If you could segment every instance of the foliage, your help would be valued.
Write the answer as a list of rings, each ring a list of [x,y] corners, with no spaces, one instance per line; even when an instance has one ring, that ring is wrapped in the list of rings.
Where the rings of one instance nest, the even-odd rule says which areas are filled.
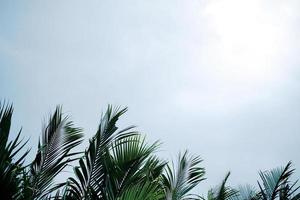
[[[205,172],[204,168],[198,166],[202,161],[199,156],[193,157],[189,157],[186,150],[183,155],[179,155],[177,166],[176,170],[173,163],[173,167],[168,165],[167,164],[165,173],[163,175],[163,182],[165,186],[166,199],[169,200],[192,199],[197,199],[197,197],[189,193],[198,183],[204,180],[203,176],[204,176]]]
[[[19,175],[21,174],[23,169],[24,169],[23,164],[25,156],[28,154],[28,150],[24,153],[18,158],[16,157],[20,152],[26,143],[19,139],[20,138],[21,130],[20,130],[15,139],[9,142],[8,141],[10,130],[12,114],[13,114],[13,109],[12,105],[5,105],[0,103],[0,193],[2,197],[6,197],[9,199],[18,198],[20,190],[19,189],[21,180]]]
[[[290,184],[290,178],[293,173],[295,169],[291,169],[291,162],[290,162],[283,168],[276,168],[269,171],[260,172],[259,174],[262,181],[262,184],[258,182],[260,190],[261,198],[264,200],[273,200],[277,198],[278,197],[283,200],[287,199],[291,199],[294,195],[298,188],[294,188],[297,182],[296,182],[291,185]]]
[[[230,175],[230,172],[228,172],[225,177],[220,186],[214,187],[216,188],[211,189],[208,191],[207,200],[224,200],[234,198],[238,191],[231,188],[227,186],[226,185],[228,179]]]
[[[195,194],[197,185],[205,180],[205,170],[201,165],[203,160],[198,156],[192,156],[186,151],[178,156],[177,162],[171,164],[157,157],[156,152],[160,145],[158,141],[148,145],[143,135],[136,131],[133,125],[123,129],[117,127],[118,120],[127,110],[127,108],[121,109],[117,107],[108,106],[106,112],[101,116],[99,125],[96,133],[90,140],[87,149],[83,152],[75,150],[83,139],[82,129],[74,126],[72,121],[62,113],[62,109],[59,105],[43,127],[35,158],[32,162],[24,161],[30,151],[24,149],[27,142],[20,139],[21,130],[17,133],[15,138],[9,141],[9,136],[14,106],[0,102],[0,189],[1,199],[11,199],[24,200],[39,199],[72,200],[187,200],[195,199],[220,200],[300,200],[297,183],[290,180],[294,170],[290,161],[284,168],[277,168],[259,173],[260,179],[258,186],[259,190],[250,185],[240,186],[236,189],[226,185],[231,172],[228,172],[220,185],[208,191],[207,199]],[[63,170],[75,164],[72,175],[63,182],[57,183],[57,177],[62,174]]]

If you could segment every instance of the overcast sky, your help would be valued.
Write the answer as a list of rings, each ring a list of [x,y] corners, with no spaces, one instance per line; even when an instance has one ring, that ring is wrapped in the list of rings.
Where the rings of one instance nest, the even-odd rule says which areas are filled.
[[[186,149],[204,159],[208,180],[201,184],[199,191],[203,192],[209,187],[219,183],[229,169],[232,173],[230,183],[234,185],[247,183],[256,184],[258,170],[263,170],[284,165],[291,159],[297,169],[296,177],[300,177],[300,122],[300,0],[294,0],[120,0],[68,1],[64,0],[38,1],[7,1],[1,0],[0,8],[0,98],[13,102],[15,107],[13,130],[23,127],[23,137],[32,139],[30,146],[36,147],[43,121],[57,104],[62,104],[66,113],[70,115],[77,125],[83,127],[87,139],[95,133],[101,112],[105,110],[108,103],[130,107],[129,111],[121,121],[121,125],[137,125],[139,130],[146,134],[150,141],[161,140],[163,144],[159,153],[164,158],[175,158],[178,152]]]

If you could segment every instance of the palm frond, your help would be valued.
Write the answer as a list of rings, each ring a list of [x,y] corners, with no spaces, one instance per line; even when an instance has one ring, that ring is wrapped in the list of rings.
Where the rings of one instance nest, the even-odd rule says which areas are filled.
[[[30,172],[31,177],[32,199],[39,198],[47,195],[50,191],[54,179],[68,164],[74,160],[74,155],[78,154],[70,151],[75,147],[82,142],[82,132],[80,128],[75,128],[72,121],[69,120],[67,116],[63,118],[61,107],[57,107],[53,115],[50,117],[49,122],[46,127],[43,128],[42,137],[38,145],[38,151],[35,159],[31,165]]]
[[[121,195],[124,190],[128,187],[148,180],[152,181],[159,176],[162,170],[164,163],[157,160],[149,156],[158,148],[158,143],[156,142],[151,145],[147,145],[144,138],[140,135],[134,135],[129,137],[117,140],[113,143],[111,150],[107,154],[104,165],[105,165],[108,176],[105,178],[107,185],[104,186],[104,190],[108,184],[112,192],[116,198]],[[147,178],[146,175],[151,175]],[[154,170],[151,173],[150,170]]]
[[[188,198],[192,198],[193,195],[188,194],[189,191],[193,189],[196,185],[204,179],[205,172],[204,168],[200,167],[199,165],[202,161],[199,156],[194,157],[192,156],[188,156],[188,152],[186,150],[183,155],[179,154],[177,166],[176,170],[173,163],[172,167],[169,165],[166,166],[166,170],[163,176],[163,181],[165,188],[165,194],[167,200],[179,200]]]
[[[163,190],[160,186],[156,184],[152,184],[148,182],[144,182],[146,183],[142,183],[134,185],[128,188],[123,192],[121,196],[116,199],[118,200],[164,200],[164,194]]]
[[[26,144],[28,141],[24,142],[20,139],[21,129],[14,140],[8,142],[8,138],[10,133],[11,122],[13,111],[13,105],[0,104],[0,190],[1,198],[12,199],[17,199],[20,193],[19,189],[20,183],[19,176],[24,168],[23,165],[24,160],[29,151],[25,151],[22,155],[18,155]],[[18,158],[15,157],[18,156]]]
[[[300,193],[299,193],[295,195],[290,199],[293,200],[300,200]]]
[[[292,184],[288,178],[282,185],[279,192],[279,199],[282,200],[287,200],[300,198],[300,193],[298,192],[300,188],[300,186],[298,184],[298,180],[296,180]]]
[[[288,162],[288,163],[285,167],[277,168],[267,171],[262,172],[261,170],[259,173],[260,177],[262,181],[262,185],[259,181],[258,183],[262,197],[265,200],[273,200],[277,198],[279,194],[283,189],[285,185],[289,183],[289,179],[292,174],[293,174],[294,170],[295,169],[291,169],[291,162]]]
[[[225,200],[232,199],[236,194],[237,196],[238,191],[227,186],[226,185],[228,179],[230,175],[230,172],[228,172],[220,185],[220,186],[217,187],[213,189],[209,190],[208,195],[208,200]]]
[[[120,140],[126,140],[126,138],[133,136],[137,134],[135,131],[132,131],[133,126],[124,129],[119,131],[116,125],[116,123],[120,116],[124,114],[127,110],[127,108],[121,109],[117,108],[113,108],[109,105],[106,112],[101,118],[98,130],[95,135],[90,141],[88,149],[85,152],[85,156],[79,160],[79,166],[74,168],[74,172],[77,178],[77,179],[70,178],[67,193],[75,197],[89,199],[93,196],[97,196],[102,198],[106,195],[102,189],[105,183],[107,175],[107,167],[105,167],[105,162],[109,152],[112,147],[114,142]]]
[[[230,198],[232,200],[259,200],[260,198],[260,196],[259,192],[256,191],[255,187],[254,187],[250,185],[245,185],[243,186],[239,186],[236,191],[238,191],[238,193]]]
[[[10,130],[11,122],[13,111],[13,106],[11,105],[7,105],[4,103],[3,105],[0,101],[0,152],[1,152],[5,151],[9,135]]]

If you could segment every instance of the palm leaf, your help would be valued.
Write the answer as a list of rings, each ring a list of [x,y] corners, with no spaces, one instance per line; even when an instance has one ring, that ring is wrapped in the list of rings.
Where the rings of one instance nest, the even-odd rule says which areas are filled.
[[[15,139],[9,142],[8,143],[8,139],[10,131],[12,115],[13,113],[13,109],[12,105],[5,105],[0,103],[0,190],[1,198],[8,199],[16,199],[19,197],[20,193],[19,189],[20,185],[20,181],[18,176],[22,173],[24,160],[29,151],[27,151],[21,155],[19,155],[17,159],[16,157],[27,143],[28,141],[24,142],[20,139],[21,129]]]
[[[290,199],[292,200],[300,200],[300,193],[297,194]]]
[[[205,172],[204,168],[200,167],[199,164],[203,161],[198,157],[189,156],[186,150],[182,156],[180,153],[178,160],[178,165],[175,170],[174,163],[172,167],[169,165],[166,166],[166,170],[163,176],[163,181],[165,188],[165,194],[167,200],[178,200],[192,198],[195,196],[187,193],[194,188],[198,183],[205,179],[204,176]]]
[[[74,172],[77,178],[77,179],[70,178],[68,183],[68,187],[66,191],[67,196],[72,196],[79,199],[82,198],[90,199],[93,197],[105,198],[106,195],[103,190],[103,186],[105,183],[107,175],[107,169],[104,164],[107,157],[107,154],[110,150],[114,141],[122,140],[126,138],[138,134],[130,129],[134,128],[132,126],[119,131],[117,131],[116,123],[120,116],[124,114],[127,110],[127,108],[122,109],[116,108],[112,108],[112,106],[108,106],[106,113],[101,117],[100,123],[97,131],[95,135],[90,141],[88,149],[85,152],[85,156],[79,160],[79,166],[74,168]]]
[[[43,129],[42,137],[38,145],[38,151],[35,159],[31,165],[30,172],[31,179],[32,197],[34,199],[43,197],[52,192],[51,187],[53,184],[53,180],[68,164],[74,160],[74,156],[77,153],[71,153],[71,150],[82,142],[82,138],[81,128],[75,128],[72,121],[69,120],[67,116],[63,118],[62,114],[61,107],[57,107],[53,115],[50,117],[49,122]]]
[[[226,187],[226,183],[230,175],[230,172],[228,172],[220,185],[220,186],[217,187],[213,189],[209,190],[208,195],[208,200],[226,200],[231,199],[235,197],[235,196],[239,192],[227,186]]]
[[[260,177],[262,181],[262,185],[259,181],[258,183],[262,197],[265,200],[273,200],[277,198],[279,194],[283,189],[286,184],[288,184],[290,176],[293,174],[294,170],[295,169],[291,169],[291,162],[290,162],[283,168],[277,168],[267,171],[262,172],[261,170],[259,173]]]
[[[148,182],[144,182],[146,183],[141,183],[130,187],[125,190],[120,197],[117,198],[117,200],[163,200],[164,198],[164,194],[163,190],[160,186],[156,184],[152,184]]]
[[[238,193],[230,198],[232,200],[259,200],[261,198],[260,194],[256,191],[255,187],[254,187],[250,185],[246,185],[244,186],[239,186],[237,189]]]
[[[165,164],[157,159],[150,155],[156,150],[158,146],[157,142],[151,145],[147,145],[144,138],[140,135],[134,135],[126,138],[121,139],[114,142],[110,151],[106,154],[105,165],[108,176],[105,178],[106,184],[103,189],[106,190],[109,185],[110,194],[113,194],[114,198],[116,198],[120,196],[127,187],[148,181],[155,181],[160,175]]]

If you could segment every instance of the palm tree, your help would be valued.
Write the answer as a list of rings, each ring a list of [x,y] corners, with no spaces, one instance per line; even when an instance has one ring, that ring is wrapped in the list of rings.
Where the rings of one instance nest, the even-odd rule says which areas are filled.
[[[140,197],[144,195],[145,199],[159,199],[161,196],[159,177],[166,163],[161,161],[156,157],[151,155],[160,145],[156,142],[150,145],[146,144],[144,138],[137,132],[133,130],[133,126],[128,127],[119,131],[116,123],[120,116],[126,112],[127,108],[122,109],[109,107],[101,119],[97,132],[90,142],[89,146],[84,155],[79,161],[79,166],[74,167],[74,172],[77,179],[71,178],[66,182],[63,196],[67,199],[123,199],[127,198],[132,199],[133,196]],[[151,191],[155,192],[152,194],[148,193]],[[134,191],[140,191],[138,194]]]

